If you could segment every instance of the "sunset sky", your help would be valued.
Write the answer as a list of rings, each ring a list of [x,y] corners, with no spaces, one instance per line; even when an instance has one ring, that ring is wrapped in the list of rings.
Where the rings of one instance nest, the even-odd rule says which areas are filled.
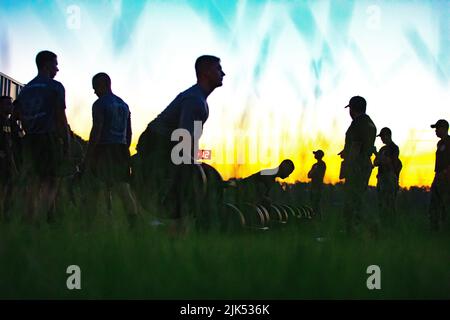
[[[404,167],[401,178],[401,186],[430,185],[433,176],[435,147],[438,139],[429,125],[442,118],[450,119],[450,0],[410,1],[380,1],[220,0],[149,1],[127,0],[52,1],[38,0],[0,0],[0,71],[25,84],[36,75],[35,54],[46,49],[58,54],[60,73],[54,78],[65,85],[68,120],[72,129],[86,139],[91,127],[91,107],[96,98],[91,87],[91,78],[96,72],[105,71],[112,77],[113,91],[130,105],[135,143],[149,122],[170,103],[177,94],[195,83],[194,62],[199,55],[212,54],[221,57],[225,75],[223,87],[216,89],[209,98],[210,114],[201,139],[201,148],[213,151],[211,163],[225,178],[246,176],[261,169],[276,166],[285,158],[292,158],[297,168],[287,182],[307,181],[306,175],[314,161],[312,150],[323,148],[328,168],[325,181],[338,182],[340,159],[336,154],[343,148],[345,132],[351,121],[346,105],[351,96],[360,95],[367,99],[367,111],[379,130],[386,125],[392,129],[393,139],[399,146]],[[375,169],[370,183],[375,184]],[[377,149],[383,145],[377,138]]]

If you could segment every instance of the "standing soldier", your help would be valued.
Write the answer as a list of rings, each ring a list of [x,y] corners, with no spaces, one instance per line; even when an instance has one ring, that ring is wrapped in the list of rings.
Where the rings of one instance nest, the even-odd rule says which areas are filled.
[[[431,188],[431,199],[429,211],[430,215],[431,229],[437,231],[440,227],[440,226],[446,219],[450,209],[450,137],[448,133],[449,128],[449,124],[446,120],[442,119],[435,122],[437,123],[430,126],[435,129],[436,135],[440,140],[437,145],[435,168],[435,176]]]
[[[326,164],[322,159],[325,153],[321,150],[316,150],[318,151],[313,151],[314,156],[317,161],[312,167],[308,174],[308,178],[311,179],[311,187],[310,198],[312,207],[315,213],[318,214],[319,218],[322,219],[321,207],[320,205],[321,201],[321,197],[323,186],[323,181],[326,170]]]
[[[59,70],[57,57],[53,52],[47,51],[37,53],[36,60],[38,75],[22,89],[16,101],[17,112],[22,120],[26,135],[23,140],[24,165],[26,166],[28,180],[27,189],[28,221],[36,222],[38,210],[47,212],[49,219],[53,217],[55,203],[60,181],[60,170],[63,159],[67,157],[69,152],[69,144],[68,127],[65,109],[65,90],[62,84],[54,79]]]
[[[130,175],[130,156],[129,149],[131,141],[131,119],[128,105],[120,98],[113,94],[111,87],[111,78],[105,73],[98,73],[93,78],[92,83],[95,94],[99,97],[92,106],[93,126],[90,135],[88,148],[86,158],[86,167],[102,182],[106,184],[106,199],[109,212],[111,214],[112,206],[112,195],[113,187],[117,187],[122,201],[125,207],[130,226],[135,223],[137,215],[137,204],[129,185]]]
[[[399,156],[399,148],[392,140],[392,133],[390,129],[386,127],[382,128],[378,137],[380,137],[382,141],[385,145],[378,152],[374,161],[374,166],[378,166],[377,187],[380,211],[385,219],[391,219],[396,212],[395,205],[395,201],[399,186],[399,176],[402,166]]]
[[[346,107],[350,108],[350,114],[352,122],[346,133],[344,149],[339,154],[343,160],[341,167],[341,171],[340,178],[345,178],[344,191],[345,189],[344,214],[346,224],[347,232],[352,232],[356,226],[362,219],[361,213],[362,205],[362,199],[366,191],[373,166],[370,158],[375,149],[374,144],[376,136],[376,129],[375,125],[371,119],[366,113],[366,101],[363,97],[355,96],[350,99],[349,103]]]

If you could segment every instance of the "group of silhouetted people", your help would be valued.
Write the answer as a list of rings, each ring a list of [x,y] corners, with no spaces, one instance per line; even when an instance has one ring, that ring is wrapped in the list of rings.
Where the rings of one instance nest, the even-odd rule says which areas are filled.
[[[175,220],[174,229],[183,228],[183,219],[188,212],[187,205],[192,200],[193,178],[192,165],[198,165],[197,151],[202,129],[209,116],[208,97],[216,88],[221,86],[225,75],[222,69],[220,59],[214,56],[204,55],[195,61],[196,84],[181,93],[150,123],[138,140],[136,155],[132,159],[129,150],[132,137],[130,109],[126,102],[112,92],[110,76],[102,72],[92,76],[93,89],[98,98],[92,105],[93,123],[86,152],[78,171],[91,176],[102,183],[95,190],[93,199],[99,199],[103,193],[108,213],[112,211],[112,194],[118,194],[124,205],[130,225],[135,224],[139,214],[139,202],[145,208],[150,208],[153,202],[167,208],[167,216]],[[1,117],[2,129],[0,143],[2,210],[8,220],[14,178],[20,171],[26,179],[26,200],[27,208],[24,219],[33,223],[45,215],[51,220],[55,213],[55,202],[61,180],[61,165],[70,154],[71,131],[67,122],[64,85],[53,79],[59,70],[57,56],[51,51],[41,51],[36,56],[38,75],[23,88],[14,103],[10,97],[1,97]],[[399,177],[402,166],[399,156],[399,148],[392,140],[392,131],[388,128],[383,128],[378,135],[385,145],[377,152],[374,145],[377,134],[376,126],[366,112],[366,100],[359,96],[352,97],[348,105],[352,122],[346,133],[344,149],[339,153],[342,159],[340,178],[345,180],[344,215],[348,232],[352,232],[361,222],[363,198],[373,167],[378,167],[377,186],[380,207],[383,217],[395,216],[395,201],[399,186]],[[430,217],[433,229],[438,229],[449,209],[450,181],[450,139],[448,133],[449,126],[447,120],[440,120],[432,126],[440,140],[437,146],[435,176],[431,189]],[[269,190],[277,177],[283,179],[289,176],[294,170],[294,163],[287,158],[275,169],[262,171],[239,181],[238,187],[243,197],[252,197],[246,194],[246,184],[256,186],[258,201],[270,201]],[[323,150],[316,150],[313,155],[317,161],[308,173],[311,183],[310,202],[315,212],[322,218],[321,198],[326,167]],[[376,158],[372,164],[372,154]]]

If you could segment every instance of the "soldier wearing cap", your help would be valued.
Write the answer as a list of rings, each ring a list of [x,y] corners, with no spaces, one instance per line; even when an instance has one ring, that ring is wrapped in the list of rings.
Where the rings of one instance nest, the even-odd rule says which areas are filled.
[[[375,156],[374,165],[378,167],[377,182],[377,187],[380,211],[386,220],[387,219],[392,218],[395,213],[395,201],[399,186],[399,176],[402,168],[402,164],[399,158],[399,148],[392,140],[392,133],[390,129],[384,126],[377,137],[380,137],[384,145]]]
[[[435,168],[435,176],[431,188],[431,198],[429,211],[430,215],[431,228],[434,230],[438,230],[446,218],[450,210],[450,137],[448,133],[449,128],[449,124],[446,120],[442,119],[431,125],[431,128],[435,129],[436,135],[440,140],[437,145]]]
[[[341,167],[340,178],[345,180],[344,188],[345,192],[344,211],[344,216],[346,223],[347,232],[351,232],[362,218],[361,215],[362,199],[367,188],[372,169],[371,156],[375,149],[374,144],[377,130],[375,125],[371,119],[366,113],[366,101],[363,97],[357,96],[353,96],[346,108],[349,107],[352,122],[346,133],[344,149],[339,154],[343,160]]]
[[[317,161],[312,167],[308,174],[308,178],[311,179],[310,201],[313,209],[316,214],[322,219],[321,206],[320,207],[323,185],[323,181],[326,170],[326,164],[322,159],[325,153],[321,150],[316,150],[318,151],[313,151],[314,156]]]

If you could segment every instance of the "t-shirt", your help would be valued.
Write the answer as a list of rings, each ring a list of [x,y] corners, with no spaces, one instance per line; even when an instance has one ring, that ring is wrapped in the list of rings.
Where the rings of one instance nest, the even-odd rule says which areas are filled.
[[[247,196],[254,195],[252,196],[261,197],[268,196],[270,191],[272,187],[276,182],[276,175],[272,175],[262,174],[264,170],[263,170],[243,179],[238,180],[238,185],[239,191],[243,193]]]
[[[38,134],[56,132],[56,108],[60,108],[65,109],[65,89],[61,83],[52,79],[44,77],[38,75],[25,86],[21,91],[17,99],[16,104],[17,111],[20,115],[24,129],[27,134]]]
[[[187,129],[193,138],[194,136],[194,121],[201,121],[202,127],[208,118],[209,114],[209,108],[206,99],[206,95],[198,84],[196,84],[180,94],[149,124],[148,129],[161,135],[166,137],[170,137],[173,131],[179,128]]]
[[[323,183],[324,176],[326,171],[326,165],[324,161],[320,160],[313,165],[308,175],[308,176],[311,180],[312,186],[314,187],[321,186]]]
[[[391,160],[386,163],[382,163],[378,164],[378,174],[382,174],[390,172],[394,172],[398,178],[402,165],[399,159],[399,148],[396,144],[392,142],[384,146],[379,150],[377,158],[380,157],[387,158]]]
[[[131,141],[131,121],[129,107],[121,98],[111,93],[109,93],[99,98],[93,105],[92,112],[94,128],[96,123],[103,117],[103,124],[98,144],[124,144],[128,145]]]
[[[351,124],[346,133],[345,144],[343,152],[343,157],[347,162],[350,152],[350,151],[355,144],[359,145],[359,152],[354,159],[355,163],[347,163],[347,165],[357,164],[361,164],[367,162],[370,158],[374,150],[374,143],[376,138],[376,134],[377,130],[375,125],[371,119],[367,114],[362,114],[354,119]]]
[[[438,173],[442,172],[450,166],[450,136],[447,135],[447,136],[443,138],[438,142],[437,147],[436,155],[435,172]]]

